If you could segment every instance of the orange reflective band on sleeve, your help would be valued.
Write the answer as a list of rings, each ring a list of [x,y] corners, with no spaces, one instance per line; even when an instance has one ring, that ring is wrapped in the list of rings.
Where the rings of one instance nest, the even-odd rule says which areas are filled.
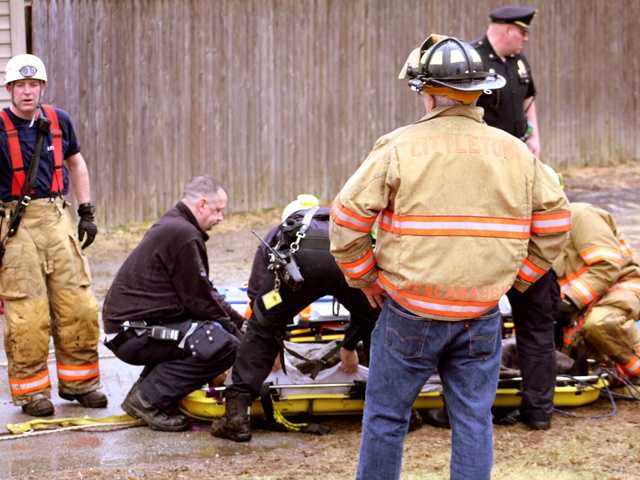
[[[58,117],[54,107],[51,105],[41,105],[47,118],[51,121],[50,130],[52,137],[52,142],[54,158],[54,166],[50,188],[52,193],[59,193],[63,191],[63,176],[62,172],[63,164],[62,139],[62,132],[59,126]]]
[[[599,298],[597,294],[587,283],[579,278],[589,271],[589,267],[585,266],[576,272],[565,277],[559,280],[562,294],[566,294],[569,290],[573,291],[583,304],[587,305]]]
[[[335,223],[344,227],[357,231],[365,233],[369,233],[377,217],[378,216],[366,217],[357,214],[342,205],[337,200],[332,204],[331,215]]]
[[[502,217],[464,216],[429,216],[407,215],[397,215],[389,211],[384,211],[380,224],[380,228],[389,232],[401,235],[430,236],[457,236],[480,237],[529,239],[530,219],[518,219]]]
[[[417,311],[429,315],[435,315],[443,317],[456,318],[474,318],[480,316],[493,308],[497,305],[498,300],[492,301],[464,301],[458,300],[438,299],[424,295],[420,295],[414,292],[399,289],[380,272],[378,278],[380,283],[388,294],[399,304],[412,311]]]
[[[48,370],[45,370],[31,377],[20,379],[13,377],[9,378],[11,391],[13,396],[18,396],[43,391],[51,386]]]
[[[629,377],[634,377],[640,375],[640,358],[638,355],[634,355],[630,361],[624,364],[619,364],[623,370],[625,374]]]
[[[370,247],[361,258],[355,261],[347,263],[342,263],[338,262],[338,265],[345,275],[351,278],[356,279],[360,278],[372,270],[376,264],[372,249]]]
[[[621,252],[617,249],[608,247],[595,246],[584,249],[578,253],[580,255],[587,265],[591,265],[605,261],[612,261],[619,264],[625,263]]]
[[[536,234],[559,233],[571,231],[571,215],[570,211],[559,211],[561,212],[545,213],[537,213],[532,216],[531,227],[531,232]]]
[[[579,279],[574,279],[569,283],[562,287],[561,286],[561,291],[566,294],[569,289],[574,292],[577,297],[579,298],[583,305],[588,305],[598,299],[598,294],[585,282]]]
[[[589,267],[585,266],[582,266],[578,271],[568,275],[558,280],[558,282],[562,288],[563,287],[569,284],[572,280],[576,279],[583,275],[583,274],[589,270]]]
[[[99,368],[98,363],[87,364],[83,365],[66,365],[58,363],[57,365],[58,375],[58,379],[66,381],[80,381],[95,378],[99,376]]]
[[[526,281],[531,283],[535,283],[538,279],[546,273],[546,271],[539,267],[529,260],[525,259],[521,268],[518,273],[518,276]]]

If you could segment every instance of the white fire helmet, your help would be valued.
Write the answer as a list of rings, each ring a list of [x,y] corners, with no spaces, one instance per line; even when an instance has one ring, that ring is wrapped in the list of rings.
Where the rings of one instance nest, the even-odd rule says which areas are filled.
[[[6,85],[19,80],[32,79],[47,82],[47,76],[45,66],[41,59],[35,55],[27,54],[19,54],[14,56],[7,62],[4,85]]]
[[[281,217],[282,222],[292,214],[300,210],[319,207],[320,203],[319,199],[315,196],[311,194],[298,194],[297,199],[291,202],[284,208]]]

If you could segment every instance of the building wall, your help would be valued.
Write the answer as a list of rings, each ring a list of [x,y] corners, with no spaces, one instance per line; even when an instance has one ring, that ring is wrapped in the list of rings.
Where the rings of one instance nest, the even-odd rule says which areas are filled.
[[[5,72],[5,66],[10,57],[19,53],[24,53],[26,49],[24,0],[0,0],[0,80],[0,85],[3,81]],[[0,108],[7,106],[9,102],[9,96],[4,88],[0,88]]]
[[[310,192],[329,202],[381,134],[421,117],[421,101],[396,77],[409,51],[433,31],[474,40],[486,30],[488,11],[504,2],[495,0],[217,0],[33,0],[33,48],[47,63],[50,81],[48,99],[73,113],[91,175],[101,223],[113,225],[155,218],[177,199],[187,178],[207,172],[218,177],[230,193],[230,211],[247,211],[284,205],[301,192]],[[533,66],[542,139],[542,159],[556,167],[629,161],[640,159],[638,98],[640,74],[639,38],[636,34],[640,0],[540,0],[528,2],[539,9],[526,51]]]

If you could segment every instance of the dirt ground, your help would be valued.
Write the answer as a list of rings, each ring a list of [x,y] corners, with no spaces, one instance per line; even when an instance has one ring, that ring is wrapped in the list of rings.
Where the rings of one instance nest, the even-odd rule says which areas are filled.
[[[555,414],[552,431],[544,432],[530,431],[521,426],[497,426],[495,430],[495,458],[494,478],[515,480],[534,479],[602,479],[617,480],[640,479],[640,402],[618,401],[613,412],[609,399],[603,398],[592,405],[571,411],[579,418]],[[131,465],[127,468],[89,468],[82,470],[51,472],[50,479],[136,479],[155,480],[212,478],[309,479],[333,479],[352,478],[357,460],[360,418],[338,417],[321,421],[332,427],[333,432],[327,436],[313,437],[302,434],[259,432],[267,444],[274,436],[289,435],[290,439],[284,448],[281,441],[272,448],[252,448],[251,443],[234,449],[224,455],[224,441],[210,438],[219,447],[210,458],[202,461],[202,455],[176,460],[160,460],[154,464]],[[640,161],[632,165],[580,169],[566,173],[567,195],[574,201],[587,201],[607,208],[614,213],[632,246],[640,251]],[[257,242],[250,232],[251,228],[263,234],[278,220],[279,211],[269,211],[258,214],[232,215],[214,230],[209,245],[212,278],[217,285],[240,285],[246,281]],[[449,431],[425,426],[407,436],[402,479],[448,479]],[[102,300],[113,276],[126,255],[136,244],[148,225],[139,226],[102,233],[90,251],[96,295]]]

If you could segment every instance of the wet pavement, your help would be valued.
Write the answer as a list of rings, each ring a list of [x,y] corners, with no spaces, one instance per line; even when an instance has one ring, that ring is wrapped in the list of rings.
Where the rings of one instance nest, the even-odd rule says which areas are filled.
[[[0,480],[20,480],[26,478],[45,478],[55,472],[96,468],[112,468],[143,464],[170,464],[182,461],[213,460],[217,458],[241,454],[252,449],[281,447],[288,448],[293,439],[284,435],[270,434],[255,436],[250,446],[246,444],[238,444],[214,438],[209,433],[209,423],[196,422],[188,432],[172,433],[153,431],[144,426],[112,431],[95,432],[91,431],[73,431],[49,433],[23,438],[0,439]],[[109,406],[105,409],[87,409],[78,404],[60,399],[57,394],[57,381],[55,377],[55,360],[51,356],[49,366],[52,379],[52,400],[56,409],[55,416],[45,418],[62,418],[87,416],[99,418],[123,414],[120,404],[138,375],[140,368],[127,365],[115,358],[102,344],[100,350],[100,361],[103,390],[109,398]],[[0,358],[0,429],[4,435],[6,423],[17,423],[33,420],[11,403],[7,380],[6,356],[2,350]]]
[[[146,427],[139,427],[120,431],[104,433],[82,432],[61,432],[14,439],[3,438],[0,442],[0,478],[22,478],[27,475],[54,471],[73,467],[125,463],[131,455],[151,454],[154,449],[147,449],[153,443],[145,439],[150,436]],[[100,359],[103,390],[109,398],[109,406],[105,409],[87,409],[74,402],[70,402],[60,399],[57,394],[57,381],[55,373],[55,360],[50,353],[49,366],[52,382],[52,400],[56,409],[54,417],[44,418],[66,418],[87,416],[100,418],[123,413],[120,404],[129,388],[136,378],[140,369],[126,365],[115,358],[102,344],[100,350]],[[20,408],[11,403],[7,379],[7,362],[4,349],[0,355],[0,425],[4,434],[6,423],[17,423],[33,420],[33,417],[23,414]]]

